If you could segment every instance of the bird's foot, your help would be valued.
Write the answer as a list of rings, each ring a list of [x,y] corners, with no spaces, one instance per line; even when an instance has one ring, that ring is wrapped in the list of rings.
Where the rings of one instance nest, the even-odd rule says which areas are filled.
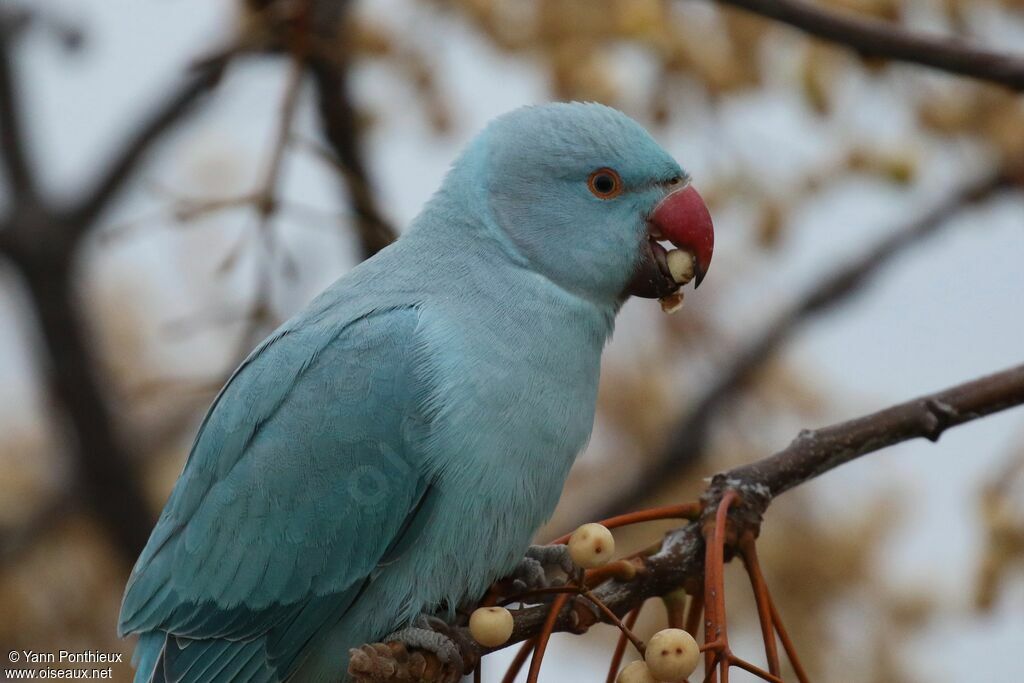
[[[461,672],[451,665],[441,663],[437,657],[431,657],[418,650],[409,650],[403,642],[396,642],[365,644],[349,651],[348,673],[353,683],[389,683],[401,681],[419,681],[423,683],[454,683],[462,678]]]
[[[565,545],[532,545],[526,552],[524,557],[512,574],[512,587],[519,592],[528,592],[564,586],[569,578],[573,576],[577,570]]]
[[[437,617],[421,614],[407,626],[386,636],[383,643],[368,644],[350,651],[349,674],[360,683],[382,683],[386,681],[409,680],[423,681],[427,683],[454,683],[474,668],[477,662],[476,648],[466,635]],[[434,657],[429,657],[424,654],[429,652]]]
[[[463,658],[453,630],[448,624],[439,618],[424,614],[420,614],[407,627],[394,632],[385,638],[385,642],[399,641],[410,647],[427,651],[434,653],[442,664],[457,663]]]

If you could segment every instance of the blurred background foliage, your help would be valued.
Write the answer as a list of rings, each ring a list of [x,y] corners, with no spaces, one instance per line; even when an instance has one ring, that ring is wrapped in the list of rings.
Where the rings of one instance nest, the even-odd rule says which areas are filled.
[[[606,512],[665,453],[667,440],[753,339],[785,321],[786,307],[833,272],[971,182],[997,171],[1019,178],[1024,151],[1024,107],[1020,96],[998,87],[858,56],[743,12],[697,0],[403,0],[317,3],[315,38],[302,48],[350,72],[354,104],[352,136],[369,169],[369,186],[348,182],[339,196],[334,179],[351,171],[325,139],[310,86],[288,55],[296,46],[279,27],[296,3],[261,0],[198,10],[195,1],[31,4],[43,19],[23,37],[14,65],[24,72],[22,102],[43,159],[59,167],[59,141],[87,137],[94,118],[130,122],[140,109],[118,90],[133,59],[146,69],[130,97],[155,95],[185,65],[224,43],[239,51],[208,108],[161,146],[80,250],[75,268],[80,308],[92,334],[95,369],[154,516],[177,478],[201,415],[227,374],[255,342],[360,258],[361,191],[386,221],[401,227],[433,189],[459,146],[488,118],[513,105],[548,99],[604,101],[639,119],[680,158],[711,205],[720,241],[709,281],[676,317],[635,302],[626,307],[605,365],[594,440],[574,471],[562,504],[542,539]],[[942,452],[911,445],[831,476],[831,485],[791,493],[771,508],[760,548],[769,582],[812,677],[829,681],[1010,680],[1013,653],[980,664],[978,653],[1024,637],[1024,447],[1012,415],[987,433],[980,426]],[[709,473],[768,454],[806,425],[821,424],[999,367],[1023,349],[1021,252],[1024,230],[1019,194],[995,187],[952,216],[938,246],[921,240],[924,263],[895,262],[914,274],[873,289],[848,307],[846,294],[826,307],[824,338],[794,341],[796,324],[745,373],[704,419],[709,436],[658,486],[631,492],[650,504],[695,498]],[[4,648],[131,650],[113,632],[130,553],[119,547],[80,496],[72,434],[42,383],[45,358],[17,272],[3,266],[0,450],[0,636]],[[1024,38],[1024,3],[1013,0],[829,0],[829,7],[1011,49]],[[559,638],[547,680],[596,680],[616,635],[610,629],[581,639]],[[741,573],[729,571],[736,649],[756,653],[759,633]],[[60,79],[89,79],[89,97],[112,103],[78,120],[69,103],[84,91],[55,95]],[[949,291],[980,272],[978,306],[1004,302],[979,323],[965,312],[974,300]],[[97,164],[86,144],[74,152],[76,167],[50,183],[54,195]],[[170,11],[196,14],[174,25],[179,45],[148,35]],[[621,534],[626,549],[649,545],[663,529],[656,524]],[[954,232],[978,234],[977,224],[991,224],[980,259]],[[641,636],[658,628],[658,609],[649,609],[640,623]],[[173,69],[143,60],[150,39]],[[935,476],[882,464],[900,456]],[[937,650],[961,633],[968,644],[945,655]],[[964,518],[958,533],[945,534],[946,514]],[[70,65],[99,52],[91,74]],[[47,143],[47,126],[72,130]],[[966,476],[955,458],[975,461]],[[53,46],[53,26],[66,51]]]

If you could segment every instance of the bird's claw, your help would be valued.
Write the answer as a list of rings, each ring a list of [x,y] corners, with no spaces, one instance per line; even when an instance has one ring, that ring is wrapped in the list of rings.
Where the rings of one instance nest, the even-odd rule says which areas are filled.
[[[454,643],[458,655],[463,665],[464,672],[469,672],[475,667],[478,661],[478,645],[464,629],[460,629],[437,617],[426,614],[421,614],[413,621],[422,627],[442,634],[448,638],[449,642]]]
[[[412,626],[398,630],[390,634],[385,638],[385,642],[401,642],[408,648],[413,648],[433,652],[442,664],[449,664],[462,661],[458,646],[447,636],[434,630]]]
[[[386,636],[383,640],[389,644],[402,644],[404,648],[420,650],[434,654],[443,669],[453,672],[456,680],[476,666],[476,650],[473,642],[463,631],[450,625],[440,618],[426,614],[419,614],[409,625]]]
[[[545,566],[556,566],[562,570],[565,574],[570,575],[576,570],[576,566],[572,559],[567,545],[562,544],[555,544],[553,545],[533,545],[528,548],[526,552],[526,557],[532,558],[538,561]]]
[[[523,592],[561,586],[565,584],[567,578],[573,575],[576,569],[568,552],[568,548],[563,545],[534,545],[529,547],[521,561],[512,574],[514,590]]]
[[[418,681],[422,683],[457,683],[463,676],[461,665],[443,664],[437,659],[426,657],[422,651],[414,650],[410,651],[402,641],[367,644],[349,651],[349,660],[348,673],[353,683],[392,683],[396,681]]]

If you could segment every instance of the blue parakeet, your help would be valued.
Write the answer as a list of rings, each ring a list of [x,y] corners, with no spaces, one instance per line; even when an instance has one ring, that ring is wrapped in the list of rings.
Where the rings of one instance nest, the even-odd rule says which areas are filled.
[[[256,348],[229,379],[203,421],[189,459],[128,582],[118,626],[121,634],[138,633],[136,682],[344,681],[349,649],[382,638],[424,613],[443,613],[482,595],[493,581],[514,569],[539,526],[551,515],[571,465],[592,430],[601,355],[620,305],[630,295],[667,298],[694,275],[699,283],[710,263],[714,238],[709,214],[685,172],[635,121],[603,105],[572,103],[520,108],[493,121],[461,154],[438,191],[398,241],[350,271]]]

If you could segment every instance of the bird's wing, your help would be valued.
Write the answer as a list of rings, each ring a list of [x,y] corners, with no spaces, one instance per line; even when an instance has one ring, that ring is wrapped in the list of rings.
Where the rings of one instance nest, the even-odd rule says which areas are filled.
[[[417,310],[393,307],[340,324],[321,314],[286,326],[252,353],[224,388],[203,423],[188,462],[128,583],[118,628],[122,633],[164,631],[182,648],[206,639],[264,640],[267,658],[276,667],[290,668],[302,647],[330,620],[337,620],[358,596],[367,578],[382,561],[390,561],[423,526],[423,516],[429,513],[430,486],[416,467],[415,445],[424,427],[422,382],[415,369]],[[217,666],[215,652],[210,651],[188,666]]]

